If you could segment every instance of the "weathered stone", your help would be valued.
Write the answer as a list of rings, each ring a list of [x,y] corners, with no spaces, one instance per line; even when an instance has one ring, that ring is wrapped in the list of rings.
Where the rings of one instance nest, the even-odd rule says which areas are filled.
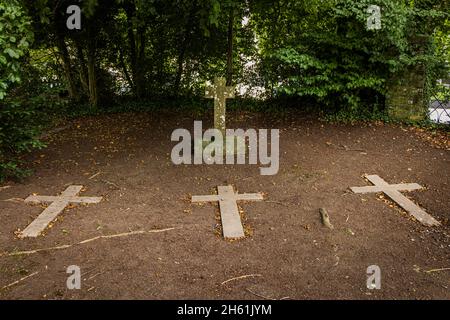
[[[222,135],[225,136],[226,124],[226,99],[233,98],[235,97],[235,87],[226,87],[226,80],[223,78],[215,78],[214,84],[211,86],[207,86],[205,92],[205,98],[214,98],[214,127],[222,132]]]
[[[423,119],[427,116],[428,104],[424,89],[425,89],[425,85],[426,73],[424,65],[419,64],[415,66],[407,68],[400,73],[392,77],[388,82],[388,88],[386,96],[386,103],[389,115],[393,118],[401,120],[410,120],[415,121]],[[418,54],[422,53],[428,46],[429,37],[423,36],[416,36],[412,41],[412,46],[414,47],[414,51]]]
[[[51,222],[55,220],[58,215],[65,209],[68,204],[73,203],[82,203],[87,204],[98,203],[103,199],[100,197],[78,197],[77,194],[82,190],[82,186],[70,186],[59,196],[38,196],[32,195],[25,199],[25,202],[30,203],[51,203],[27,228],[20,233],[19,237],[23,238],[28,237],[36,237],[40,235]]]
[[[410,191],[420,189],[423,187],[418,184],[414,183],[410,184],[396,184],[390,185],[380,177],[376,175],[367,175],[366,178],[375,186],[357,187],[352,187],[351,190],[355,193],[377,193],[382,192],[386,194],[390,198],[414,217],[420,222],[425,225],[430,226],[437,226],[441,224],[430,215],[414,203],[409,199],[400,193],[399,191]]]
[[[201,202],[219,202],[223,233],[224,238],[241,238],[245,236],[237,205],[237,201],[259,201],[263,200],[262,194],[239,194],[235,193],[232,186],[218,186],[218,195],[196,196],[192,196],[192,203]]]

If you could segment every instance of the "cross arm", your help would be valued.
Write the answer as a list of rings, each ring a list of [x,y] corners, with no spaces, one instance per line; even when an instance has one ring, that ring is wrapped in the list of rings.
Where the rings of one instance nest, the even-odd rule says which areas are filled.
[[[93,204],[101,202],[103,198],[101,197],[70,197],[66,199],[71,203],[78,203],[89,204]]]
[[[208,86],[210,85],[206,86],[205,91],[205,96],[206,98],[210,98],[211,99],[215,97],[215,90],[214,86]]]
[[[34,195],[27,197],[24,201],[27,203],[46,203],[57,202],[78,203],[91,204],[98,203],[102,201],[102,197],[89,197],[67,196],[35,196]]]
[[[420,189],[424,188],[422,186],[416,183],[409,183],[405,184],[383,185],[368,186],[360,187],[355,187],[349,188],[355,193],[376,193],[390,191],[411,191]]]
[[[203,202],[213,202],[221,200],[219,199],[221,198],[217,195],[207,195],[205,196],[193,196],[191,197],[191,201],[192,203]]]
[[[226,87],[224,91],[224,94],[226,98],[235,98],[235,88],[233,87]]]
[[[390,188],[395,189],[401,191],[411,191],[420,189],[424,188],[422,186],[416,183],[407,183],[405,184],[398,184],[390,185]]]
[[[53,196],[45,196],[31,195],[24,200],[26,204],[27,203],[47,203],[54,202],[61,199],[61,197]]]
[[[357,194],[370,193],[377,193],[382,192],[386,189],[384,187],[380,186],[365,186],[363,187],[352,187],[350,188],[352,192]]]
[[[249,200],[264,200],[264,198],[262,194],[258,193],[254,194],[245,193],[243,194],[237,194],[236,196],[237,200],[244,200],[242,201]]]

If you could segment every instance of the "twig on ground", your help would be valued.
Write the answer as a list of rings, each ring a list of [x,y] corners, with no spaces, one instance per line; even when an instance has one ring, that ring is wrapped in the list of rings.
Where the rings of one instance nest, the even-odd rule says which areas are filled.
[[[2,287],[0,291],[2,291],[11,287],[20,283],[21,282],[38,274],[40,272],[35,272],[22,278],[14,282],[3,287]]]
[[[6,186],[0,187],[0,191],[6,189],[10,188],[12,187],[8,185]]]
[[[262,298],[266,300],[275,300],[277,299],[267,297],[260,294],[254,292],[248,288],[246,288],[247,291],[252,294],[258,297]]]
[[[331,224],[329,215],[326,209],[324,208],[320,208],[319,210],[321,217],[322,222],[324,226],[330,229],[334,229],[333,225]]]
[[[102,173],[100,170],[99,172],[95,174],[88,178],[90,180],[94,178]]]
[[[22,202],[25,200],[21,198],[11,198],[9,199],[3,200],[1,201],[8,202]]]
[[[263,201],[267,203],[272,203],[282,205],[287,207],[288,205],[282,202],[269,200],[265,200],[267,201]]]
[[[94,267],[82,273],[81,276],[84,278],[88,275],[92,273],[98,269],[98,267]]]
[[[117,189],[121,189],[118,185],[114,183],[107,180],[100,180],[103,182],[109,185],[111,185],[117,188]]]
[[[248,274],[250,275],[245,275],[229,279],[221,283],[221,285],[223,285],[229,282],[242,279],[253,277],[262,277],[262,275],[260,274]]]
[[[438,269],[433,269],[426,271],[426,273],[430,273],[434,272],[445,271],[450,270],[450,268],[440,268]]]
[[[87,280],[91,280],[96,277],[105,273],[106,272],[101,272],[97,273],[87,279]]]
[[[7,256],[14,256],[27,255],[37,253],[44,251],[52,251],[66,249],[72,247],[72,245],[61,245],[63,246],[58,246],[54,247],[46,248],[39,249],[26,251],[20,251],[12,252],[8,253],[8,252],[0,254],[0,257]]]
[[[172,228],[148,230],[147,230],[124,233],[109,235],[99,236],[89,239],[73,244],[61,245],[61,246],[45,248],[25,251],[8,252],[4,253],[0,253],[0,257],[7,256],[13,256],[28,255],[37,253],[45,251],[52,251],[66,249],[75,246],[81,245],[101,239],[110,239],[135,235],[144,234],[159,233],[173,230],[183,228],[181,227],[174,227]]]

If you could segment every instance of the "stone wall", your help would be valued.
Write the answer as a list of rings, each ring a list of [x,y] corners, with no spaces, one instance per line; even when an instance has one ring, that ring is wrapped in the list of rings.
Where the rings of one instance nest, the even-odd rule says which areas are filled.
[[[420,120],[425,118],[427,113],[427,105],[424,92],[425,82],[425,73],[424,68],[415,67],[405,71],[402,74],[391,80],[388,86],[388,92],[386,98],[386,102],[389,114],[392,118],[402,120]]]
[[[388,84],[388,90],[386,98],[386,102],[389,114],[392,118],[402,120],[420,120],[426,117],[428,109],[428,105],[425,92],[426,74],[424,65],[418,65],[413,67],[408,68],[390,80]],[[428,49],[430,39],[428,36],[420,35],[416,35],[410,42],[411,49],[417,55],[423,55]]]

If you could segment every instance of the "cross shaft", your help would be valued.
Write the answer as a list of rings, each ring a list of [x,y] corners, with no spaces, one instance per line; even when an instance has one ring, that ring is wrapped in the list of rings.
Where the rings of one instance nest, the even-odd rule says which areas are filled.
[[[207,86],[205,92],[205,97],[214,99],[214,128],[221,130],[223,134],[225,133],[226,123],[225,117],[226,111],[226,99],[233,98],[235,97],[234,91],[234,87],[227,87],[225,79],[216,77],[212,86]]]

